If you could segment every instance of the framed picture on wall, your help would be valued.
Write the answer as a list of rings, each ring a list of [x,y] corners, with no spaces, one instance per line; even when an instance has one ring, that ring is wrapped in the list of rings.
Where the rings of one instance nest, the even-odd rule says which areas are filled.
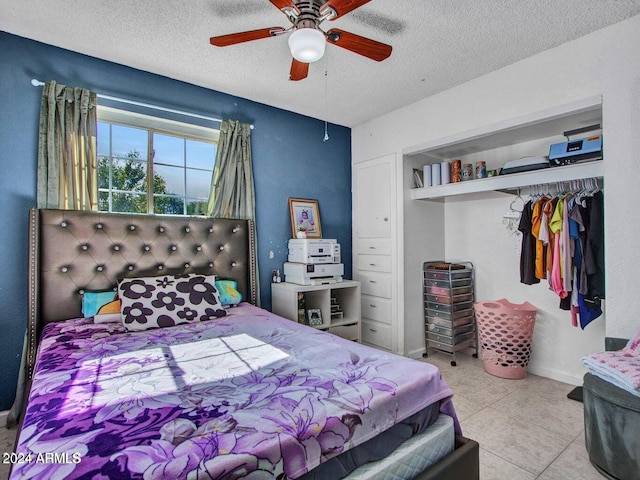
[[[293,238],[322,238],[318,201],[305,199],[289,198],[289,206]],[[298,232],[304,232],[302,235]]]

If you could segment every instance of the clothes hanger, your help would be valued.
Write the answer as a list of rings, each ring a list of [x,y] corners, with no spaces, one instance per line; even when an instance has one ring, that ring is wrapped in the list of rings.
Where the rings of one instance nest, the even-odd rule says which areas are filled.
[[[525,201],[521,195],[521,193],[520,188],[517,188],[517,195],[510,204],[509,209],[514,212],[521,213],[523,209],[526,202]],[[521,203],[522,201],[522,206],[523,207],[518,210],[516,207],[516,203],[519,199]]]
[[[561,182],[556,182],[556,192],[555,197],[558,198],[561,196],[562,188]]]
[[[515,235],[519,234],[518,228],[522,212],[526,203],[521,195],[520,188],[517,188],[517,195],[511,202],[509,206],[509,210],[503,214],[503,225],[507,231],[511,235]],[[522,207],[519,211],[516,204],[519,199],[522,204]]]
[[[580,197],[583,198],[590,195],[591,189],[592,191],[593,185],[592,178],[588,178],[586,179],[582,179],[582,189],[580,193]]]

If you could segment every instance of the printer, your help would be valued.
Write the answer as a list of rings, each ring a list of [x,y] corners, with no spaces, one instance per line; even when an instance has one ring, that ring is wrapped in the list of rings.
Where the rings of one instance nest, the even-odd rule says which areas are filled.
[[[558,166],[567,165],[582,161],[602,159],[602,134],[588,137],[550,145],[549,159],[551,166]]]
[[[311,264],[322,264],[341,263],[340,246],[335,239],[290,239],[288,243],[288,262]]]
[[[549,154],[550,166],[560,166],[572,164],[578,162],[592,160],[598,160],[603,158],[603,140],[601,123],[579,128],[574,130],[566,131],[562,134],[566,137],[566,142],[557,143],[550,146]],[[592,132],[589,136],[571,139],[573,137],[588,132]]]
[[[344,271],[344,266],[342,263],[332,264],[306,264],[302,263],[284,262],[284,270],[285,280],[290,283],[294,283],[302,285],[316,285],[331,284],[341,282]]]
[[[340,246],[335,239],[290,239],[288,243],[288,261],[284,265],[285,281],[302,285],[321,285],[341,282],[345,270],[341,260]]]

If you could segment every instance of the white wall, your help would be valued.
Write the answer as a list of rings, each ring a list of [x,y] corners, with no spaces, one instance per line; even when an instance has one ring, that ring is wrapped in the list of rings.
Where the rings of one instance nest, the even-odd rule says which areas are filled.
[[[404,237],[399,243],[403,248],[405,259],[404,275],[399,274],[401,286],[397,291],[404,292],[404,302],[399,299],[403,312],[398,315],[399,320],[404,318],[405,355],[416,358],[424,354],[424,342],[420,342],[424,335],[423,291],[421,282],[423,262],[442,260],[446,258],[444,235],[445,221],[444,203],[440,201],[411,201],[410,196],[410,189],[404,188],[403,209]],[[420,156],[414,156],[418,158],[406,158],[404,164],[404,185],[413,185],[413,168],[420,167],[427,161],[421,161]]]
[[[535,354],[529,371],[579,385],[583,371],[579,359],[583,354],[604,349],[603,336],[629,338],[640,328],[640,297],[637,293],[635,277],[640,270],[640,255],[636,254],[640,233],[637,210],[640,205],[640,153],[638,143],[640,132],[640,15],[630,19],[499,70],[356,127],[352,131],[353,162],[358,162],[394,151],[401,160],[403,149],[491,124],[596,95],[602,95],[605,160],[605,214],[607,286],[606,321],[602,318],[589,325],[584,331],[571,327],[568,315],[555,309],[556,300],[543,286],[529,287],[518,284],[518,248],[510,244],[501,225],[501,218],[511,199],[500,194],[470,196],[427,207],[414,206],[405,196],[399,200],[408,208],[399,219],[399,245],[414,243],[403,241],[406,234],[411,238],[414,221],[428,222],[431,212],[444,208],[445,253],[448,258],[466,258],[478,264],[477,297],[506,297],[514,301],[527,299],[541,308],[534,339]],[[415,317],[420,310],[414,294],[408,294],[404,305],[400,302],[400,318],[405,318],[405,354],[418,351],[422,339],[417,336],[422,320]],[[404,265],[413,265],[432,258],[432,253],[442,251],[441,240],[434,239],[432,251],[427,244],[422,252],[415,248],[406,248]],[[419,279],[400,272],[400,291],[413,292]],[[399,192],[406,167],[400,163],[398,167]],[[465,218],[464,235],[458,233],[460,218]],[[426,218],[413,218],[423,210]]]

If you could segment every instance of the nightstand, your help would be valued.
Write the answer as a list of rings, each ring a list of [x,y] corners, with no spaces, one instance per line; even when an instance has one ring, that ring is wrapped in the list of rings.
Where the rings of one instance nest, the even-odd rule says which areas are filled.
[[[272,312],[293,321],[306,324],[350,340],[361,342],[360,313],[360,282],[347,280],[338,283],[319,285],[301,285],[290,283],[277,283],[271,284]]]

